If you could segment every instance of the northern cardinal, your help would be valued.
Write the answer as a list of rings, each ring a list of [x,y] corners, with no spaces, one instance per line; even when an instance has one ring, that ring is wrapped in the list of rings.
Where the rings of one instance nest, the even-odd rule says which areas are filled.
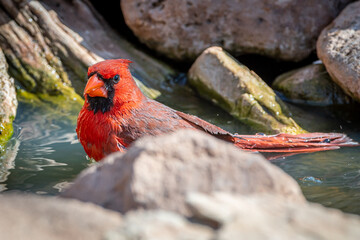
[[[79,114],[76,129],[78,137],[88,156],[98,161],[110,153],[118,151],[124,151],[132,142],[145,135],[157,135],[170,132],[184,128],[203,131],[222,140],[229,142],[242,149],[252,151],[264,152],[291,153],[312,152],[335,149],[341,146],[351,146],[358,145],[345,135],[336,133],[314,133],[293,135],[289,134],[265,135],[260,134],[254,135],[239,135],[230,133],[195,116],[177,111],[143,95],[133,79],[128,67],[131,61],[122,59],[104,60],[88,68],[88,81],[84,91],[85,103]]]

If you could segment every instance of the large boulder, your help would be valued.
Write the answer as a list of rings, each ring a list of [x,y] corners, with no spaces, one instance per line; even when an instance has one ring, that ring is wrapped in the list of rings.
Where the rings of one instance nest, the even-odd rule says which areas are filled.
[[[197,191],[207,193],[214,191],[221,191],[247,195],[265,193],[277,195],[295,202],[303,202],[304,198],[298,185],[290,176],[264,159],[261,155],[242,151],[230,144],[198,131],[183,130],[172,134],[155,137],[145,137],[135,142],[125,154],[115,153],[102,160],[100,164],[89,168],[82,172],[71,186],[61,196],[74,198],[95,203],[107,208],[119,211],[123,213],[136,208],[170,210],[186,215],[190,214],[185,204],[185,195],[190,191]]]
[[[321,59],[332,78],[344,91],[357,101],[360,101],[360,1],[356,1],[345,8],[335,20],[322,31],[317,43],[317,53],[319,58]]]
[[[192,210],[192,219],[203,220],[217,223],[219,227],[216,239],[221,240],[244,239],[291,239],[324,240],[351,239],[355,240],[360,238],[360,217],[355,215],[345,214],[338,210],[326,208],[317,204],[300,204],[289,201],[284,201],[274,196],[267,195],[237,196],[219,192],[208,195],[197,193],[188,194],[187,202]]]
[[[347,95],[344,92],[331,78],[327,72],[323,64],[313,64],[284,73],[277,77],[271,86],[280,93],[288,101],[296,103],[324,106],[330,105],[345,104],[351,103],[351,98]]]
[[[188,59],[194,59],[205,49],[213,45],[221,46],[233,54],[254,53],[284,60],[298,61],[307,57],[315,48],[316,40],[320,32],[339,12],[351,0],[319,0],[315,3],[311,0],[297,0],[275,1],[271,0],[215,1],[208,0],[196,1],[164,1],[152,0],[148,1],[138,0],[121,0],[121,8],[127,24],[138,38],[149,47],[171,58],[179,60]]]
[[[303,131],[291,117],[286,105],[281,101],[270,87],[254,72],[234,59],[220,47],[210,47],[199,56],[191,67],[188,74],[189,82],[201,96],[209,100],[218,105],[235,117],[239,119],[261,131],[269,133],[277,133],[281,132],[290,133],[301,133]]]
[[[0,220],[0,226],[1,238],[9,240],[24,239],[35,239],[39,240],[58,239],[92,239],[96,240],[101,239],[105,239],[108,234],[121,226],[122,222],[121,216],[117,213],[106,210],[98,206],[88,203],[84,203],[74,200],[69,200],[51,197],[43,197],[34,195],[14,194],[2,194],[0,197],[0,209],[1,213]]]

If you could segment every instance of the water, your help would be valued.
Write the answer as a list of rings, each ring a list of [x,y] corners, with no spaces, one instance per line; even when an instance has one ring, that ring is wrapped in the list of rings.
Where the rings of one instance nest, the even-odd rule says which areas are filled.
[[[79,172],[91,164],[87,159],[84,150],[76,139],[74,113],[66,113],[58,116],[43,109],[24,103],[20,103],[15,121],[16,132],[8,145],[9,149],[0,166],[0,191],[20,191],[31,192],[39,194],[56,195],[77,176]],[[308,200],[320,203],[326,206],[337,208],[347,212],[360,214],[360,147],[344,148],[339,150],[297,155],[272,161],[297,180]],[[256,132],[230,116],[226,112],[199,98],[189,88],[167,84],[163,89],[163,94],[158,100],[164,102],[168,105],[181,111],[196,115],[229,131],[245,134],[251,134]],[[344,132],[360,142],[360,128],[356,125],[360,118],[354,115],[352,108],[346,110],[319,108],[305,108],[291,107],[295,119],[308,130],[313,131]]]
[[[11,155],[14,151],[18,151],[15,159],[8,168],[7,178],[2,184],[2,189],[30,192],[53,195],[58,194],[66,184],[72,181],[80,171],[87,167],[89,163],[86,159],[85,153],[81,146],[78,142],[76,137],[74,121],[71,121],[63,115],[59,118],[53,116],[54,112],[49,113],[40,108],[35,107],[29,104],[19,103],[17,116],[14,123],[15,133],[9,144]],[[10,159],[3,159],[4,163]]]

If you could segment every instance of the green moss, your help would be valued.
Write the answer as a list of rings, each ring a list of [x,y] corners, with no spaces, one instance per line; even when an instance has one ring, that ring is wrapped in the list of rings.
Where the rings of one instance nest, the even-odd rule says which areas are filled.
[[[66,96],[64,95],[55,96],[51,96],[46,94],[37,94],[31,93],[22,89],[17,89],[17,95],[18,101],[27,104],[31,107],[35,107],[46,113],[51,118],[58,119],[60,118],[71,123],[71,124],[75,124],[79,112],[84,102],[82,98],[76,94],[70,92],[70,94]]]
[[[20,82],[23,87],[29,92],[46,94],[54,96],[57,95],[64,95],[65,93],[69,93],[68,89],[71,84],[69,80],[65,70],[63,68],[59,59],[55,57],[46,56],[48,57],[46,59],[42,58],[36,59],[38,61],[31,64],[21,59],[14,56],[13,54],[5,53],[9,64],[9,72],[16,80]]]
[[[13,117],[9,122],[3,123],[0,124],[0,154],[1,156],[4,152],[6,148],[7,141],[10,139],[13,134],[13,126],[12,121],[13,123]]]

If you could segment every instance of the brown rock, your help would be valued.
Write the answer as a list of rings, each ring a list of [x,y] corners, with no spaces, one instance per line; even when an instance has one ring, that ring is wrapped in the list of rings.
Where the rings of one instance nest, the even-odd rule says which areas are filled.
[[[317,53],[320,59],[321,59],[332,78],[341,88],[355,100],[360,101],[360,2],[356,1],[345,8],[335,20],[322,31],[317,43]]]
[[[229,144],[201,132],[184,130],[168,135],[153,137],[146,137],[134,143],[125,154],[116,153],[104,159],[99,165],[93,166],[82,172],[73,185],[61,195],[65,197],[69,197],[98,204],[106,208],[112,209],[123,213],[135,208],[154,209],[159,208],[174,211],[185,215],[189,213],[185,203],[185,194],[190,191],[208,192],[217,191],[231,192],[240,194],[269,193],[299,202],[303,202],[304,198],[297,183],[280,169],[270,164],[259,154],[244,152]]]
[[[220,223],[221,228],[217,232],[216,239],[221,240],[244,239],[278,239],[321,240],[353,239],[355,240],[360,238],[360,217],[355,215],[345,214],[338,210],[327,208],[317,204],[300,204],[289,201],[285,201],[274,196],[264,195],[238,196],[219,192],[209,195],[193,193],[188,196],[187,201],[192,210],[193,218],[201,220],[205,218]]]
[[[194,59],[205,49],[213,45],[221,46],[233,54],[254,53],[285,60],[298,61],[305,58],[314,50],[317,37],[322,29],[333,19],[349,0],[320,0],[315,3],[311,0],[296,0],[274,1],[270,0],[222,1],[164,1],[152,0],[148,1],[136,0],[121,0],[121,7],[127,24],[138,38],[149,47],[171,58],[180,60],[187,59]]]
[[[323,64],[313,64],[284,73],[277,77],[271,86],[283,95],[287,101],[297,103],[324,106],[338,104],[346,104],[351,103],[351,98],[345,94],[343,90],[333,81],[327,72]]]
[[[49,197],[42,197],[34,195],[14,194],[2,194],[0,197],[0,209],[1,213],[0,220],[0,225],[1,239],[13,240],[24,239],[35,239],[40,240],[59,239],[84,239],[88,240],[92,239],[96,240],[105,238],[109,231],[113,231],[120,226],[122,222],[119,214],[106,210],[92,204],[87,204],[74,200],[67,200],[59,198]]]
[[[229,54],[219,47],[210,47],[199,56],[191,67],[188,74],[189,82],[197,91],[200,95],[218,105],[235,117],[254,127],[258,130],[268,133],[276,133],[283,132],[297,134],[303,131],[290,116],[290,114],[285,104],[281,101],[270,87],[254,72],[234,59]]]

